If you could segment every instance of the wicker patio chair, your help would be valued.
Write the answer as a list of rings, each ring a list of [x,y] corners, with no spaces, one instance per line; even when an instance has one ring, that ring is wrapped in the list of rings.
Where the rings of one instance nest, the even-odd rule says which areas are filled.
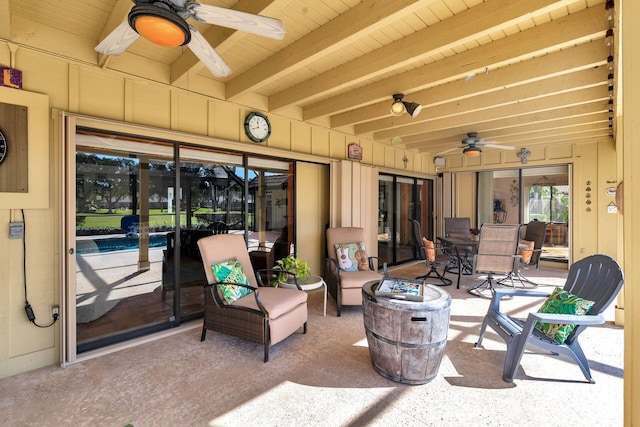
[[[307,293],[301,290],[294,275],[298,289],[288,289],[272,287],[262,281],[260,276],[261,270],[254,273],[243,236],[239,234],[220,234],[200,239],[198,243],[207,280],[207,284],[204,288],[205,293],[204,316],[201,342],[205,339],[207,329],[264,344],[264,362],[269,361],[269,348],[302,328],[305,335],[307,331]],[[234,258],[238,260],[248,280],[248,285],[216,281],[212,266],[226,262]],[[230,284],[250,290],[252,292],[230,303],[223,297],[222,286]]]

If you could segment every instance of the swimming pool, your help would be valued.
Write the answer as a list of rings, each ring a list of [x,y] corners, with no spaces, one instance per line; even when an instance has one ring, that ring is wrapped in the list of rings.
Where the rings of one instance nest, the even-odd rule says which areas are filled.
[[[88,239],[76,240],[76,253],[81,254],[100,253],[124,250],[138,250],[138,237],[104,237],[106,238]],[[166,247],[167,240],[166,238],[166,234],[157,234],[149,236],[149,247],[152,248]]]

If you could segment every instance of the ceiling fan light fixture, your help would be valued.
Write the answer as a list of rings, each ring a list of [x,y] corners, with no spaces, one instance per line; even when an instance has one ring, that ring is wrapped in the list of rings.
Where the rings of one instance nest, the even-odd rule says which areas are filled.
[[[394,94],[393,97],[393,102],[390,109],[391,114],[395,116],[398,116],[404,113],[406,109],[405,104],[402,100],[404,95],[402,94]]]
[[[163,9],[157,6],[145,5],[135,5],[129,13],[128,19],[129,25],[139,34],[150,41],[161,46],[174,47],[184,45],[190,42],[191,38],[190,30],[188,25],[183,19],[173,12]]]
[[[482,151],[480,147],[474,146],[471,146],[464,148],[463,153],[464,154],[469,157],[474,157],[479,156]]]

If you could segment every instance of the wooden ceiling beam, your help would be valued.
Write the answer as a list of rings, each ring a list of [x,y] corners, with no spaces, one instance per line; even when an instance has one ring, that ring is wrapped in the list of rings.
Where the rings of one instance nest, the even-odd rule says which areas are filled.
[[[358,134],[388,128],[391,121],[394,125],[427,120],[433,116],[426,111],[449,102],[454,102],[489,93],[495,93],[501,90],[519,85],[529,85],[539,81],[547,83],[545,79],[571,74],[581,70],[588,70],[606,63],[607,50],[602,41],[598,40],[565,50],[552,53],[491,71],[487,74],[482,74],[470,79],[462,79],[420,91],[413,94],[408,99],[428,100],[423,106],[423,111],[416,119],[409,116],[391,116],[389,109],[390,105],[390,99],[385,101],[331,116],[331,127],[337,127],[356,124],[354,133]],[[571,82],[571,86],[583,84],[580,79]],[[361,125],[356,123],[371,120]]]
[[[567,93],[595,86],[601,86],[601,91],[593,92],[599,97],[607,92],[603,88],[608,82],[608,70],[604,67],[582,69],[577,72],[553,77],[541,81],[537,81],[522,85],[508,87],[504,89],[482,94],[477,96],[456,100],[450,102],[424,107],[420,114],[423,119],[417,122],[407,115],[382,119],[355,126],[355,134],[359,134],[397,128],[402,129],[403,126],[414,126],[420,123],[442,118],[453,117],[484,111],[490,114],[497,114],[495,108],[525,103],[528,107],[534,105],[525,102],[563,93]]]
[[[463,124],[447,128],[441,129],[435,132],[426,131],[423,135],[426,144],[434,137],[439,138],[451,138],[451,141],[461,140],[460,136],[472,131],[478,132],[482,138],[484,134],[501,129],[515,128],[532,124],[543,127],[545,122],[557,120],[563,118],[594,115],[598,113],[606,113],[608,110],[608,105],[606,101],[595,101],[587,104],[583,104],[538,112],[533,112],[507,118],[498,118],[481,123]]]
[[[590,114],[584,114],[576,116],[562,117],[540,123],[526,123],[502,129],[484,130],[481,136],[487,140],[509,140],[513,137],[545,131],[553,132],[555,130],[574,127],[579,128],[594,124],[598,124],[604,121],[608,122],[608,113],[600,111]],[[418,149],[422,148],[426,145],[445,144],[451,145],[452,141],[452,130],[431,132],[427,135],[413,135],[402,138],[403,145],[408,149]],[[460,135],[467,128],[457,128]]]
[[[465,114],[441,118],[417,124],[404,126],[374,133],[374,139],[381,140],[408,135],[424,133],[430,130],[448,129],[457,126],[470,125],[493,121],[497,118],[506,119],[526,114],[556,110],[582,104],[586,104],[596,101],[607,101],[609,93],[605,84],[584,89],[537,98],[513,104],[504,105],[484,110],[469,112]]]
[[[542,143],[552,141],[561,138],[581,138],[608,134],[608,121],[605,114],[599,113],[600,118],[605,120],[599,120],[594,122],[580,123],[569,126],[561,126],[557,123],[547,122],[543,123],[542,126],[538,125],[537,129],[527,132],[520,132],[521,127],[510,128],[492,132],[483,132],[482,135],[483,140],[495,144],[514,146],[519,146],[537,143]],[[452,143],[452,138],[424,142],[413,150],[418,149],[422,153],[439,153],[450,148]],[[505,136],[495,136],[499,133],[505,133]],[[567,119],[562,119],[565,124]]]
[[[553,4],[555,8],[566,2],[555,2],[551,0],[541,0],[522,2],[514,2],[510,0],[488,0],[461,13],[359,57],[320,75],[299,83],[269,97],[269,110],[274,111],[287,106],[323,96],[347,86],[387,72],[422,58],[439,53],[471,41],[476,37],[480,37],[507,27],[546,11],[546,6]]]
[[[521,144],[507,144],[507,146],[514,147],[514,150],[503,150],[491,147],[481,147],[482,152],[496,151],[503,152],[507,155],[512,156],[515,160],[520,148],[524,148],[531,150],[540,145],[552,143],[554,144],[573,143],[578,143],[590,141],[602,140],[608,138],[607,131],[601,130],[602,131],[585,132],[573,135],[560,135],[552,139],[544,138],[528,141]],[[436,157],[445,157],[449,156],[462,155],[463,146],[456,150],[447,151],[452,147],[450,145],[441,149],[430,149],[425,151],[421,151],[420,154],[427,154]]]
[[[565,127],[556,127],[552,129],[545,128],[538,131],[518,136],[512,136],[508,138],[502,139],[499,142],[507,143],[511,145],[519,144],[520,145],[530,143],[539,143],[551,139],[570,137],[581,137],[587,135],[591,135],[595,134],[600,135],[608,133],[608,120],[603,120],[593,123],[583,124],[579,126]]]
[[[303,67],[320,57],[330,54],[350,44],[363,35],[388,25],[390,21],[396,20],[406,16],[427,5],[433,0],[366,0],[338,16],[316,30],[309,33],[255,66],[229,81],[226,87],[226,99],[232,100],[262,84],[268,83],[295,68]]]
[[[429,86],[461,78],[472,72],[502,66],[571,46],[572,44],[583,43],[591,39],[602,38],[607,27],[600,8],[594,7],[526,30],[446,58],[442,60],[399,74],[380,80],[372,84],[349,91],[308,106],[303,108],[303,119],[308,120],[341,112],[391,98],[392,93],[410,93]],[[413,102],[421,102],[418,98]]]
[[[595,132],[583,133],[579,135],[560,135],[554,139],[543,138],[539,140],[531,140],[526,143],[527,149],[533,149],[538,145],[553,143],[554,144],[577,144],[585,142],[603,140],[609,137],[607,131],[601,131],[599,132]],[[509,151],[497,149],[489,147],[481,147],[483,152],[498,151],[504,152],[505,155],[512,156],[514,160],[521,161],[517,157],[519,145],[515,150],[509,150]],[[435,152],[435,150],[428,151],[429,153],[434,152],[434,156],[444,156],[444,157],[458,154],[458,155],[462,154],[462,148],[459,152],[452,151],[445,154],[441,152]]]
[[[515,143],[510,145],[518,144],[516,145],[530,145],[565,142],[574,141],[583,142],[590,139],[601,139],[608,138],[608,128],[605,124],[595,129],[582,128],[581,130],[574,132],[563,132],[559,130],[553,135],[545,135],[535,138],[530,138],[513,142]]]
[[[455,140],[460,140],[459,136],[464,135],[468,132],[474,131],[484,135],[490,132],[495,132],[502,129],[517,128],[522,128],[530,125],[534,125],[543,128],[546,122],[573,117],[586,116],[587,120],[582,123],[591,123],[594,118],[607,113],[607,103],[599,100],[588,104],[583,104],[575,106],[540,112],[534,112],[504,119],[499,118],[482,123],[474,123],[472,128],[467,124],[444,129],[434,132],[430,132],[423,135],[426,143],[433,138],[452,138]]]

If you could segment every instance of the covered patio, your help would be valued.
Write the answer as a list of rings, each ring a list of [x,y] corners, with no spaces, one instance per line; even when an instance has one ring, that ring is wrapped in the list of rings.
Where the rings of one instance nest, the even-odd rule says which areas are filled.
[[[640,182],[637,173],[640,97],[637,79],[640,53],[630,42],[639,38],[640,2],[605,0],[569,1],[449,0],[197,0],[201,4],[281,19],[287,31],[282,41],[187,18],[234,72],[223,78],[212,73],[189,46],[167,48],[140,37],[119,56],[97,51],[96,46],[124,22],[135,3],[158,3],[161,8],[183,5],[184,0],[61,0],[57,2],[0,0],[0,62],[7,86],[0,88],[0,127],[7,141],[0,173],[0,215],[6,224],[22,226],[22,237],[0,234],[0,320],[0,424],[165,425],[546,425],[587,422],[605,425],[640,425],[640,337],[637,244],[640,204],[633,187]],[[566,252],[549,254],[550,264],[568,263],[596,253],[610,254],[623,266],[626,283],[604,327],[591,328],[582,338],[597,384],[585,384],[576,366],[544,356],[527,355],[513,385],[501,380],[503,343],[493,334],[486,337],[484,350],[472,348],[488,301],[467,295],[468,276],[460,291],[451,288],[454,300],[449,342],[438,377],[427,385],[410,387],[387,381],[372,370],[364,339],[361,307],[351,307],[340,317],[321,317],[322,294],[311,294],[309,335],[295,335],[274,348],[271,362],[263,365],[255,345],[215,334],[199,343],[199,321],[189,322],[198,307],[185,297],[161,312],[163,331],[95,352],[78,347],[77,313],[87,321],[100,313],[83,306],[76,312],[77,249],[74,244],[84,200],[117,202],[106,189],[107,180],[76,173],[83,132],[139,144],[138,151],[118,148],[148,165],[155,156],[177,165],[186,160],[249,167],[255,159],[288,163],[285,172],[295,184],[286,187],[292,197],[277,207],[299,216],[291,232],[296,253],[311,263],[313,273],[320,275],[325,254],[324,226],[374,226],[380,175],[423,190],[421,198],[400,194],[406,206],[420,206],[434,235],[446,215],[475,217],[477,223],[506,221],[505,204],[513,216],[520,211],[528,193],[507,185],[500,197],[483,196],[489,220],[477,218],[478,188],[487,188],[488,173],[514,171],[524,183],[524,169],[566,166],[571,215],[567,226],[549,230],[555,251],[567,244]],[[142,204],[175,200],[185,182],[173,167],[167,167],[168,185],[157,191],[141,184],[139,198]],[[257,113],[269,118],[269,138],[258,143],[246,126]],[[99,299],[108,311],[113,300],[92,289],[81,288],[84,305]],[[383,222],[378,233],[395,243],[398,232]],[[545,267],[536,272],[556,279],[565,272]],[[121,331],[134,319],[129,310],[118,320]],[[117,283],[114,298],[136,290]],[[122,179],[123,187],[135,187],[136,179]],[[151,258],[138,263],[152,272]],[[157,249],[155,271],[161,266],[161,251]],[[499,210],[491,205],[497,200],[506,201]],[[112,146],[94,147],[102,154]]]
[[[263,364],[260,345],[217,333],[209,333],[205,342],[199,340],[201,322],[197,321],[165,337],[63,368],[51,366],[0,380],[0,422],[5,425],[35,425],[124,426],[130,423],[136,426],[361,426],[458,426],[462,425],[521,426],[560,426],[586,422],[592,425],[615,426],[623,424],[623,329],[613,325],[613,305],[606,313],[607,323],[600,327],[591,327],[581,335],[581,343],[590,362],[596,383],[588,384],[575,364],[550,355],[526,353],[513,383],[504,383],[501,376],[505,345],[494,333],[487,333],[482,349],[473,348],[489,300],[470,295],[466,289],[480,277],[463,276],[461,290],[451,286],[444,288],[452,295],[451,320],[445,354],[435,379],[424,385],[406,385],[387,380],[374,371],[368,351],[361,306],[345,307],[341,317],[335,317],[335,304],[330,299],[328,316],[324,317],[322,292],[309,294],[309,326],[307,335],[295,334],[273,348],[271,361]],[[567,270],[544,267],[530,273],[546,289],[563,283]],[[424,264],[417,263],[390,271],[396,277],[414,277],[424,272]],[[506,302],[510,313],[537,310],[541,301]]]

